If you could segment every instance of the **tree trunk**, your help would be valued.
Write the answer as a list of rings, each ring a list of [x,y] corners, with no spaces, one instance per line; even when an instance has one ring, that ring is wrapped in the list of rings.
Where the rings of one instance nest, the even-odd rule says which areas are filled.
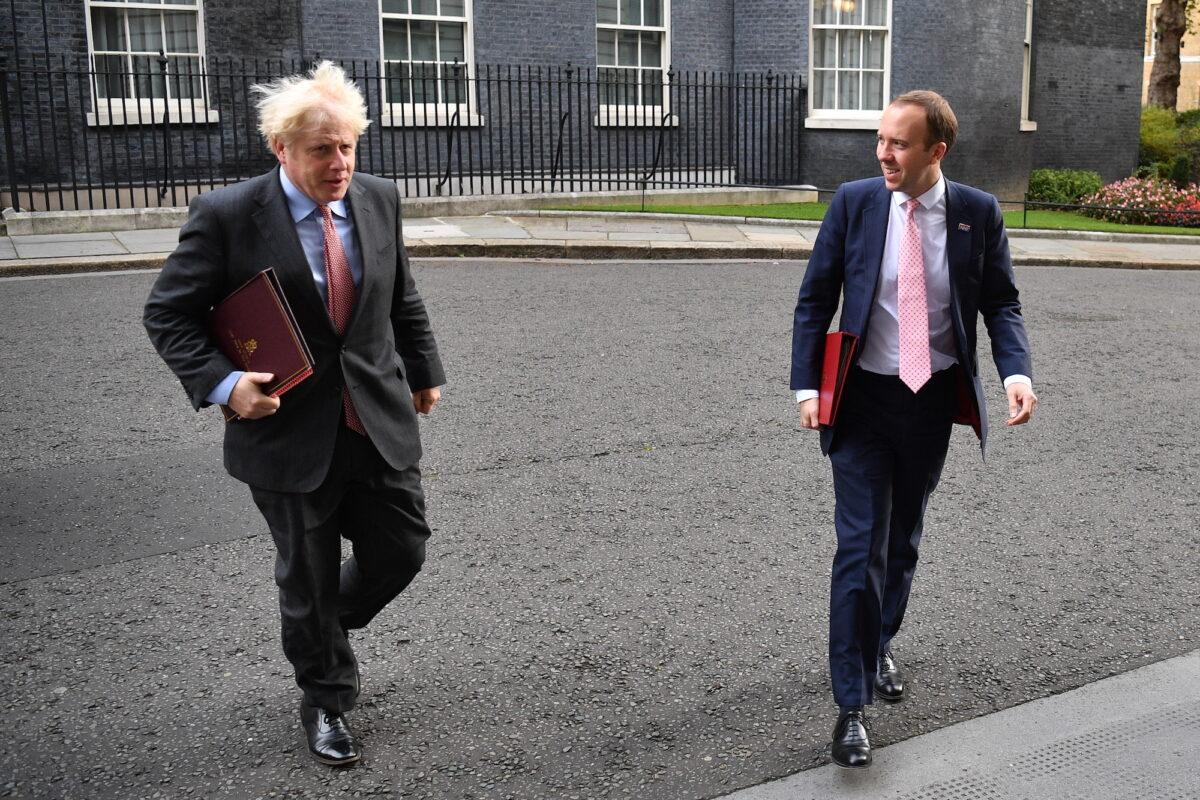
[[[1162,0],[1155,15],[1154,21],[1156,45],[1156,52],[1149,80],[1147,101],[1149,105],[1159,106],[1174,111],[1176,107],[1180,75],[1180,51],[1181,41],[1187,27],[1187,13],[1191,0]]]

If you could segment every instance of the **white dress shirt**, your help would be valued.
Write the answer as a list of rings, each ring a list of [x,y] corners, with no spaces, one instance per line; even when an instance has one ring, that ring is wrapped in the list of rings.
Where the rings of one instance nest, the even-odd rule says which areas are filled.
[[[941,176],[935,185],[917,198],[919,205],[914,216],[920,235],[925,275],[930,347],[930,365],[932,373],[946,369],[957,363],[950,305],[951,301],[947,248],[946,181]],[[891,197],[889,218],[876,294],[863,350],[857,364],[866,371],[887,375],[899,375],[898,269],[901,239],[907,223],[906,203],[912,196],[896,190]],[[818,397],[817,389],[801,389],[796,392],[796,402]],[[1004,378],[1005,388],[1016,382],[1032,384],[1026,375],[1014,375]]]

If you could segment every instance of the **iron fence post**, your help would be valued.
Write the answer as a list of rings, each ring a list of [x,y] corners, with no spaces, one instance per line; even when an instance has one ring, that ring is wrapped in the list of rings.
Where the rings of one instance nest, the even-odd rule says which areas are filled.
[[[0,115],[2,115],[5,135],[7,164],[11,206],[16,211],[20,211],[15,168],[16,161],[9,104],[8,89],[8,76],[7,59],[0,59]]]
[[[174,204],[175,196],[175,184],[173,172],[173,162],[170,139],[170,105],[166,97],[166,89],[168,85],[168,77],[167,73],[169,61],[165,55],[165,50],[160,49],[158,60],[163,81],[164,95],[162,126],[164,165],[164,180],[159,190],[159,198],[161,202],[169,190],[172,195],[172,204]],[[151,98],[153,98],[153,89],[151,83],[150,92]],[[148,78],[153,78],[149,74]]]

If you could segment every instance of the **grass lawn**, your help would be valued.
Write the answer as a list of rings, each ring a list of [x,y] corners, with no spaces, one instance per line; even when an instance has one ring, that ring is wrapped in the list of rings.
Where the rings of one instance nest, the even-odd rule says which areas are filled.
[[[1074,213],[1052,210],[1030,210],[1026,216],[1019,210],[1004,212],[1005,223],[1008,228],[1018,229],[1026,226],[1031,229],[1078,230],[1130,233],[1146,233],[1188,235],[1200,235],[1200,228],[1142,225],[1125,225],[1092,218]],[[785,203],[754,205],[686,205],[647,204],[643,210],[650,213],[669,213],[771,218],[816,221],[822,219],[828,203],[808,203]],[[643,211],[641,204],[588,205],[584,204],[564,207],[557,210],[636,212]]]

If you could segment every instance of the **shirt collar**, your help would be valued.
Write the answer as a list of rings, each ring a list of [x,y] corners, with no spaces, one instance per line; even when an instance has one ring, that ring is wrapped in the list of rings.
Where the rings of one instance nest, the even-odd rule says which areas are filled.
[[[916,198],[924,209],[931,209],[938,205],[944,198],[946,190],[945,180],[944,176],[940,176],[937,182],[929,189],[924,193]],[[896,190],[893,194],[893,199],[896,204],[902,206],[910,199],[912,199],[910,195]]]
[[[317,208],[318,204],[299,189],[289,178],[286,172],[281,165],[279,172],[281,186],[286,198],[293,222],[297,223],[311,215]],[[344,219],[348,217],[345,201],[345,198],[328,203],[332,213]]]

